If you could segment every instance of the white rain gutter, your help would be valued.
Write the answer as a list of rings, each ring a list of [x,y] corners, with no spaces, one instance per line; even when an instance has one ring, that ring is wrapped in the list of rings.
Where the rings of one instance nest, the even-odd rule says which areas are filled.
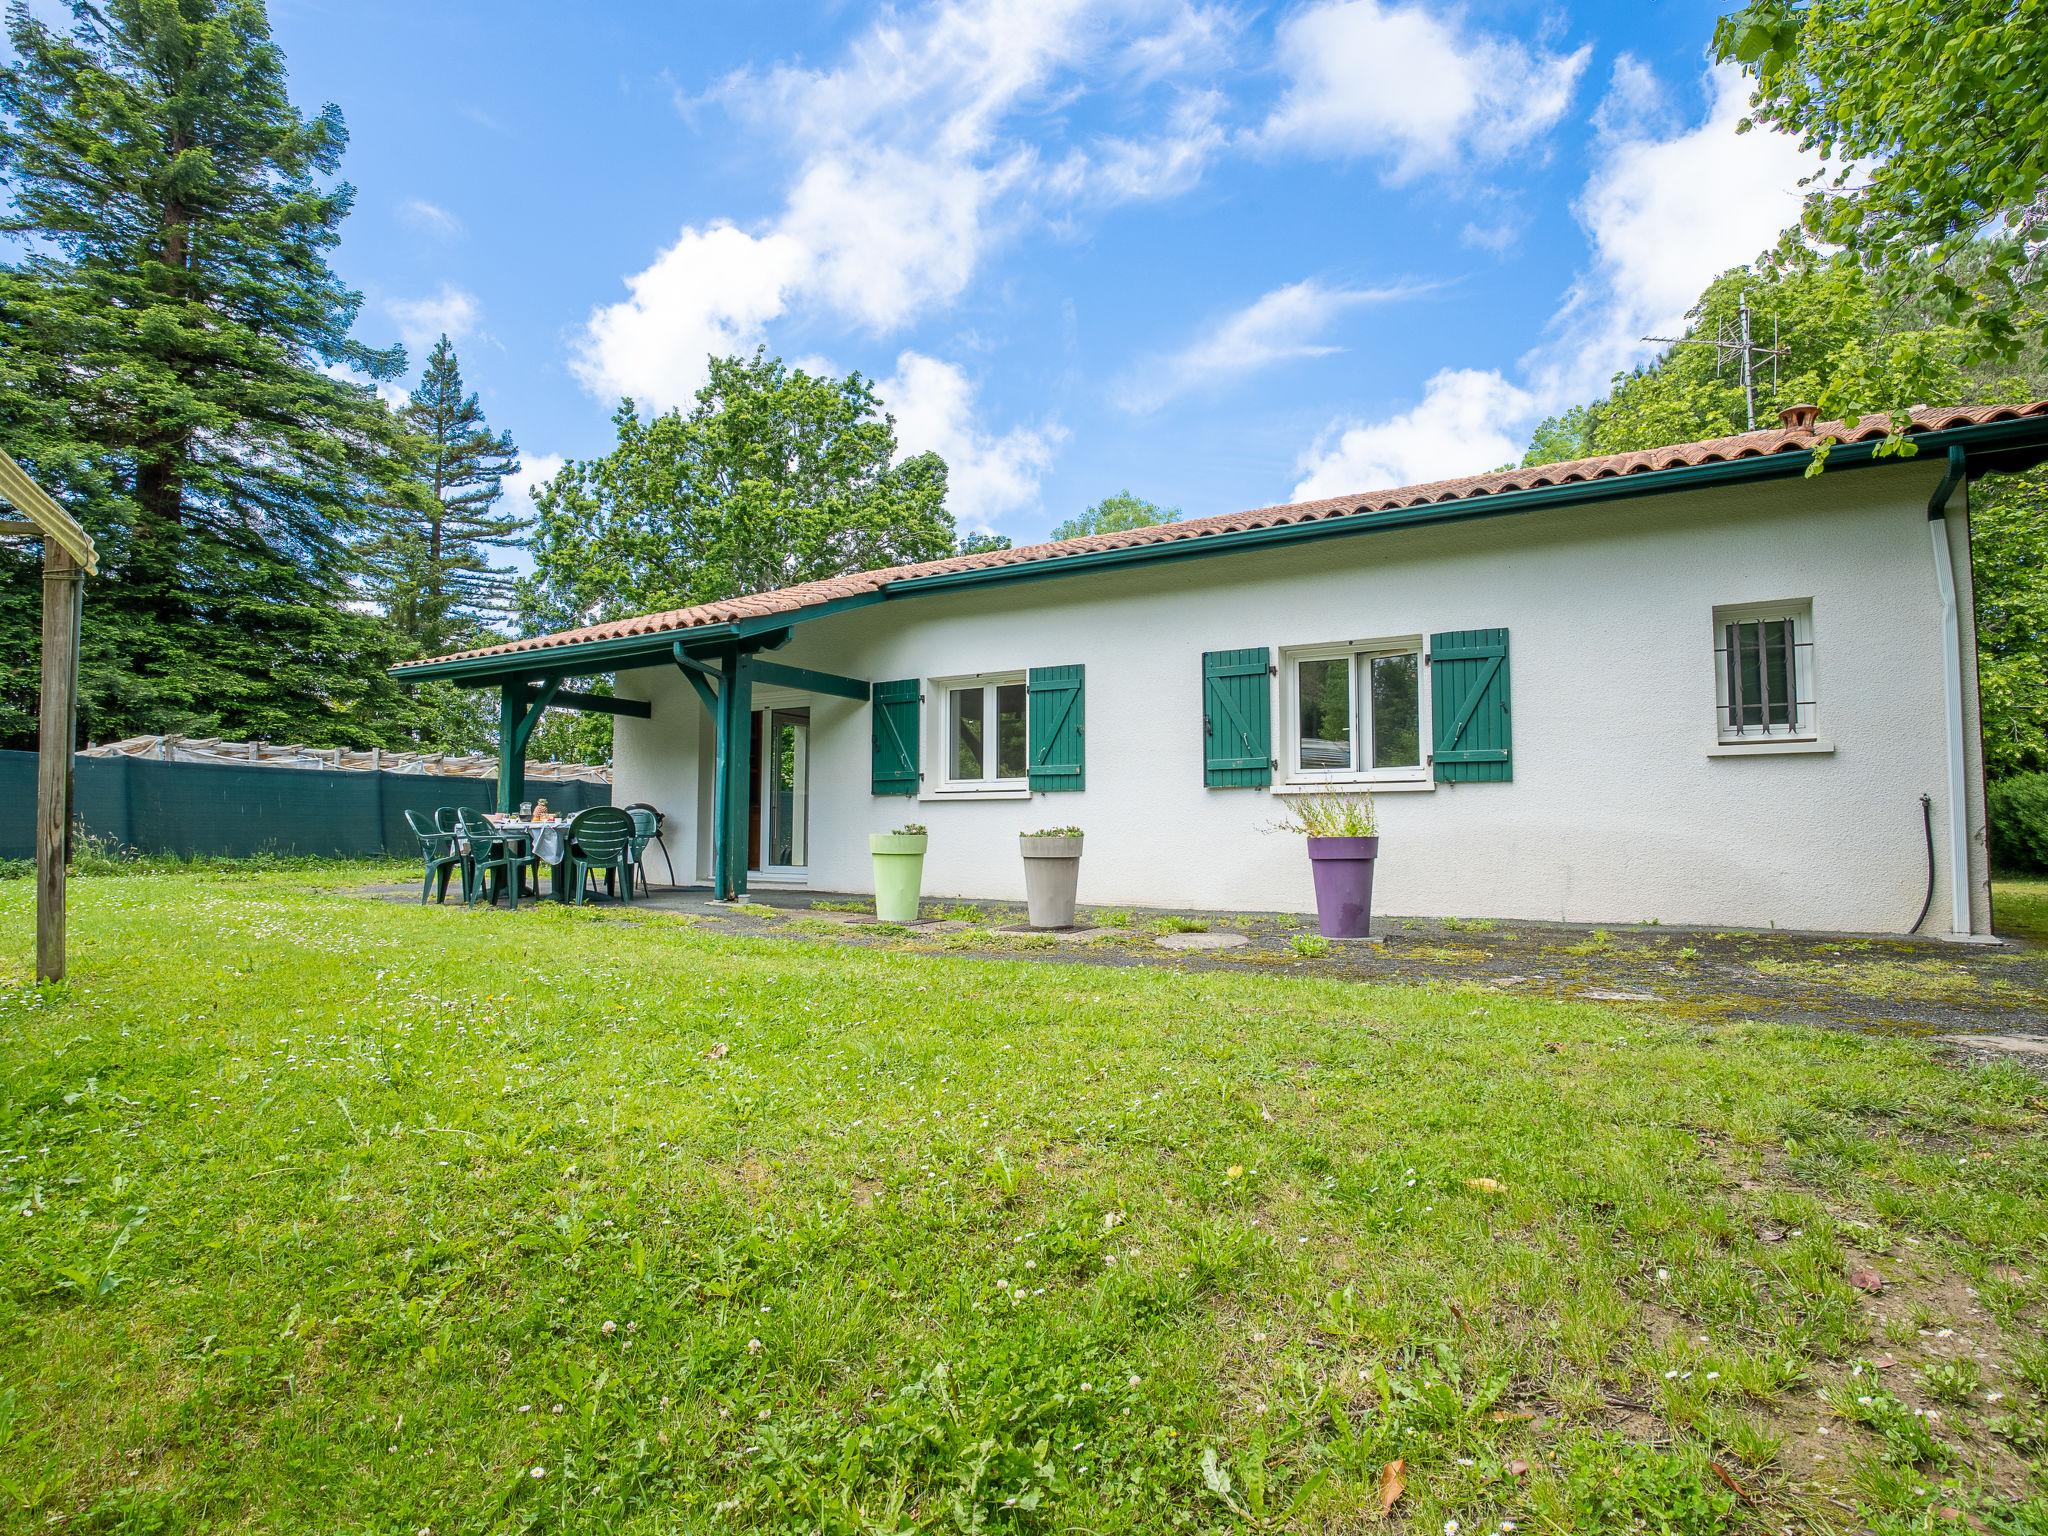
[[[1949,448],[1947,467],[1927,506],[1942,615],[1943,671],[1947,760],[1946,810],[1953,938],[1972,937],[1961,645],[1959,604],[1947,520],[1948,502],[1966,475],[1966,454],[1961,445]]]

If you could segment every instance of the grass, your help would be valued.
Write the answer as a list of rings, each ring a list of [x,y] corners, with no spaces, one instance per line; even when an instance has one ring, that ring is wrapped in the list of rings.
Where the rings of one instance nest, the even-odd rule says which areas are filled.
[[[1992,887],[1994,930],[2004,936],[2048,945],[2048,876],[2010,876],[1994,880]]]
[[[421,908],[336,893],[350,872],[198,870],[75,883],[73,980],[29,987],[30,883],[0,887],[0,1531],[1092,1531],[1359,1530],[1400,1462],[1391,1530],[1659,1531],[1920,1530],[1941,1502],[2002,1533],[2041,1528],[2048,1359],[2039,1345],[2048,1236],[2048,1113],[2040,1080],[2010,1066],[1952,1067],[1910,1041],[1659,1018],[1443,987],[1370,987],[1313,977],[994,960],[724,933],[642,912]],[[1999,1315],[1971,1322],[1993,1407],[1968,1373],[1887,1341],[1881,1318],[1948,1317],[1997,1265]],[[1888,1348],[1901,1359],[1876,1391],[1863,1361]],[[1873,1262],[1891,1277],[1881,1297],[1848,1279]]]

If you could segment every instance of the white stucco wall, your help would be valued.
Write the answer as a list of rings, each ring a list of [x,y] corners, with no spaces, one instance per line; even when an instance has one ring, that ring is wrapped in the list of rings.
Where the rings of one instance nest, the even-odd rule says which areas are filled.
[[[1940,613],[1925,506],[1940,469],[1928,463],[1652,498],[898,600],[805,624],[773,659],[879,681],[1081,663],[1086,669],[1086,791],[977,801],[872,796],[868,707],[824,696],[812,699],[810,885],[818,890],[869,891],[866,834],[917,819],[932,830],[924,889],[931,896],[1021,899],[1018,831],[1072,822],[1087,830],[1083,902],[1251,910],[1311,910],[1308,863],[1297,839],[1267,831],[1283,809],[1271,792],[1204,788],[1200,673],[1204,650],[1301,645],[1472,628],[1510,630],[1514,724],[1513,783],[1459,784],[1381,795],[1376,908],[1386,913],[1745,925],[1896,933],[1919,911],[1926,873],[1919,795],[1934,797],[1938,883],[1926,931],[1948,929]],[[1819,728],[1832,753],[1717,758],[1712,613],[1717,605],[1810,598]],[[709,719],[673,667],[623,673],[618,690],[653,702],[652,719],[618,721],[615,802],[651,801],[669,812],[678,864],[708,872]],[[1968,686],[1974,905],[1988,927],[1973,668]],[[1969,572],[1960,498],[1953,532],[1959,577]],[[929,733],[937,698],[926,702],[928,784],[938,781]]]

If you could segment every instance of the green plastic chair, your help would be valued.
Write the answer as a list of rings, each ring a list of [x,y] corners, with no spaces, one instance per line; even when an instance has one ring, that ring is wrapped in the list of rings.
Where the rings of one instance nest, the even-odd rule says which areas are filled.
[[[438,902],[445,903],[450,876],[459,873],[465,903],[469,900],[471,876],[469,866],[452,831],[442,831],[422,813],[408,809],[404,813],[408,826],[419,839],[423,863],[423,881],[420,902],[425,905],[431,893]]]
[[[441,806],[434,813],[434,823],[441,832],[450,835],[456,834],[459,826],[458,808],[454,806]]]
[[[575,815],[565,834],[565,855],[568,867],[570,901],[581,904],[585,899],[590,874],[603,870],[609,890],[629,903],[633,896],[633,863],[634,821],[625,811],[612,807],[591,807]]]
[[[652,810],[644,806],[626,806],[626,812],[632,823],[632,837],[630,856],[636,882],[645,890],[650,884],[644,866],[644,858],[649,845],[659,842],[659,820]],[[671,884],[673,884],[673,873],[671,867]],[[663,850],[666,859],[665,844]]]
[[[513,908],[517,909],[522,887],[522,874],[532,861],[529,834],[522,832],[506,831],[491,824],[482,813],[464,806],[458,812],[460,823],[469,843],[469,885],[465,898],[466,904],[485,892],[495,907],[501,890],[509,890]],[[487,889],[485,879],[486,873],[491,877]]]

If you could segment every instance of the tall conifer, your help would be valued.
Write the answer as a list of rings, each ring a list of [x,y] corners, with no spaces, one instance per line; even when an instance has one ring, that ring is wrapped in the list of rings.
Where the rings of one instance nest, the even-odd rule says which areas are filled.
[[[325,742],[400,741],[411,706],[382,673],[397,652],[387,629],[352,602],[361,511],[405,495],[402,434],[390,412],[348,373],[388,379],[403,366],[402,350],[371,351],[349,335],[361,303],[327,264],[354,193],[336,177],[347,135],[336,107],[303,117],[287,96],[284,64],[260,0],[75,0],[69,33],[44,25],[18,0],[6,13],[16,61],[0,70],[0,226],[18,252],[0,272],[0,440],[83,516],[105,555],[85,609],[83,731],[97,738],[170,729]],[[20,741],[34,706],[33,568],[12,555],[0,562],[0,740]]]

